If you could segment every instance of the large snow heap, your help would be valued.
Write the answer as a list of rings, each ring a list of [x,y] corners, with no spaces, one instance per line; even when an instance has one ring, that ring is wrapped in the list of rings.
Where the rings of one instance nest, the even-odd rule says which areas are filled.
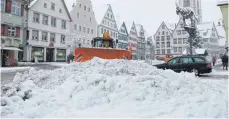
[[[161,70],[147,64],[136,61],[118,60],[106,60],[95,58],[90,61],[83,63],[75,63],[65,67],[51,71],[47,71],[31,69],[31,70],[22,74],[18,73],[11,84],[2,86],[1,111],[2,117],[15,117],[20,118],[25,117],[29,118],[54,117],[59,117],[63,118],[70,117],[227,117],[228,113],[227,86],[227,80],[215,81],[214,83],[208,82],[203,82],[192,74],[183,72],[178,74],[170,70]]]

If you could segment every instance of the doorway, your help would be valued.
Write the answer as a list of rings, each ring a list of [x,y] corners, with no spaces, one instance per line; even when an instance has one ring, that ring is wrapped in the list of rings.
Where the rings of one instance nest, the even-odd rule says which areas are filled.
[[[54,48],[47,48],[46,51],[46,62],[53,62],[54,60]]]

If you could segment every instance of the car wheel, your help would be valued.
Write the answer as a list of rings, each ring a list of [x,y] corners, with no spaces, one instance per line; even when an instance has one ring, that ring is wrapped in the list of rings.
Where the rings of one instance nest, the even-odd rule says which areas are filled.
[[[194,76],[199,76],[199,71],[197,69],[193,69],[192,72],[196,75]]]

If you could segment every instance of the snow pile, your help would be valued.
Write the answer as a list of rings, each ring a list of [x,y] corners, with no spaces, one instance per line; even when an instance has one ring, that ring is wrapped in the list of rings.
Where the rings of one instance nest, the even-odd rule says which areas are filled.
[[[32,68],[33,67],[1,67],[0,70],[1,68],[1,73],[11,72],[15,72],[19,71],[28,70]]]
[[[132,117],[227,117],[228,113],[227,92],[227,80],[224,80],[211,84],[211,82],[202,82],[192,74],[183,72],[178,74],[170,70],[160,70],[145,63],[140,63],[136,61],[116,60],[105,60],[94,58],[93,60],[83,63],[70,64],[69,66],[50,71],[45,71],[41,70],[37,71],[33,69],[23,74],[17,74],[14,79],[13,84],[2,86],[1,113],[2,117],[14,117],[21,118],[25,117],[29,118],[54,117],[58,118],[77,117]]]

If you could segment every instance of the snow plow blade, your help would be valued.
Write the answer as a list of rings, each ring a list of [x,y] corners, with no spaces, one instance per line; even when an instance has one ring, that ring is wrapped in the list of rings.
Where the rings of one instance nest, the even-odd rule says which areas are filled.
[[[79,48],[75,50],[75,54],[74,61],[79,62],[84,62],[90,60],[94,57],[98,57],[104,59],[126,59],[130,60],[131,56],[131,52],[127,50],[117,49],[101,48]]]

